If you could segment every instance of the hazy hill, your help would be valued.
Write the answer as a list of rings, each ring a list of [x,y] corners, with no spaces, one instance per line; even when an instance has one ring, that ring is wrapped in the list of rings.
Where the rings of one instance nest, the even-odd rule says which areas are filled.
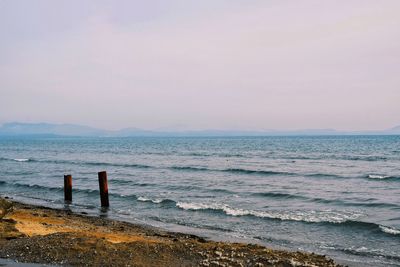
[[[387,133],[396,134],[400,134],[400,126],[396,126],[398,127],[394,127],[386,131]]]
[[[189,131],[152,131],[135,128],[127,128],[115,131],[100,129],[86,126],[70,124],[31,123],[24,123],[15,122],[11,123],[6,123],[0,126],[0,136],[26,136],[30,135],[41,136],[70,136],[93,137],[119,137],[142,136],[283,136],[303,135],[307,136],[314,135],[400,135],[400,126],[394,127],[390,129],[379,131],[347,132],[340,132],[333,129],[310,129],[294,131],[279,131],[275,130],[263,131],[239,131],[217,130]]]
[[[93,128],[87,126],[83,126],[70,124],[61,124],[39,123],[22,123],[14,122],[3,124],[0,128],[0,135],[6,135],[10,136],[21,135],[55,135],[78,136],[100,136],[104,134],[104,131],[99,129]]]

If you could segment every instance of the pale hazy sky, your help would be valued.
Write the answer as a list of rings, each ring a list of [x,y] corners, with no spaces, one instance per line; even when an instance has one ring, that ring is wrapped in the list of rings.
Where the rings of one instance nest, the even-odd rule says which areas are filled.
[[[0,123],[11,121],[73,123],[112,129],[124,127],[198,129],[274,129],[333,128],[344,130],[384,129],[400,124],[400,0],[289,1],[283,0],[230,0],[108,1],[0,0]]]

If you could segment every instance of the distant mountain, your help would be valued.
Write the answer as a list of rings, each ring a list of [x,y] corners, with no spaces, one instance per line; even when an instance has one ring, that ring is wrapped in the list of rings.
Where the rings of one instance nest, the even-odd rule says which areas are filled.
[[[152,131],[135,128],[127,128],[115,131],[100,129],[86,126],[70,124],[31,123],[24,123],[14,122],[12,123],[6,123],[0,126],[0,136],[69,136],[92,137],[123,137],[146,136],[160,137],[163,136],[225,136],[293,136],[297,135],[302,136],[333,135],[400,135],[400,126],[381,131],[340,132],[333,129],[309,129],[293,131],[279,131],[275,130],[261,131],[240,131],[218,130],[186,131],[170,131]]]
[[[0,128],[0,135],[14,136],[18,135],[52,135],[75,136],[100,136],[104,135],[104,131],[102,130],[86,126],[75,125],[71,124],[60,124],[38,123],[22,123],[14,122],[3,124]]]
[[[385,131],[386,132],[389,134],[400,134],[400,125],[396,127],[394,127]]]

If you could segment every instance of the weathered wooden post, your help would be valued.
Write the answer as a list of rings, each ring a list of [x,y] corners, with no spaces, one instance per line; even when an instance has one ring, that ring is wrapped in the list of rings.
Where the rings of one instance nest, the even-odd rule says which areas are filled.
[[[101,206],[104,207],[109,207],[108,188],[107,179],[107,175],[106,171],[100,171],[102,172],[98,172],[99,186],[100,190]]]
[[[65,201],[72,202],[72,176],[70,175],[64,175],[64,195]]]

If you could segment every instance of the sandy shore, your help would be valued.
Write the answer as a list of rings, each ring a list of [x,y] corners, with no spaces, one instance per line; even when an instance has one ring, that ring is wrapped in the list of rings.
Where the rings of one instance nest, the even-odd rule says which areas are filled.
[[[330,259],[320,255],[276,250],[257,245],[208,241],[196,236],[185,234],[167,232],[159,229],[96,217],[90,217],[63,210],[57,210],[14,202],[8,199],[0,198],[0,258],[9,258],[20,262],[41,263],[60,265],[87,266],[339,266]]]

